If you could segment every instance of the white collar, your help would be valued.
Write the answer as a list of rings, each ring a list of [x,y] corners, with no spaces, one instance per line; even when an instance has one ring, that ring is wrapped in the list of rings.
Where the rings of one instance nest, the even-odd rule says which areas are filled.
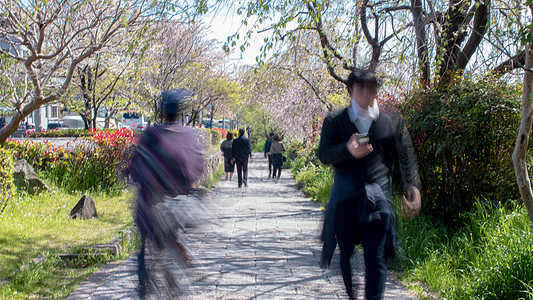
[[[360,107],[354,99],[351,100],[352,106],[351,104],[353,115],[353,120],[350,120],[353,122],[359,118],[364,120],[370,118],[374,120],[378,119],[379,115],[379,108],[377,104],[377,101],[374,99],[372,106],[370,106],[368,110],[366,110]]]

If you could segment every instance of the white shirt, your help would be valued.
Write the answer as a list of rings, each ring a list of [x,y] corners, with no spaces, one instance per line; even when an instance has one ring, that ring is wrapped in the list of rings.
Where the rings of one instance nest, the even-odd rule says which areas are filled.
[[[373,103],[368,110],[366,110],[360,107],[357,102],[352,99],[351,104],[352,102],[351,108],[349,112],[350,119],[356,126],[360,133],[368,133],[370,127],[373,121],[378,119],[379,115],[379,110],[376,99]]]

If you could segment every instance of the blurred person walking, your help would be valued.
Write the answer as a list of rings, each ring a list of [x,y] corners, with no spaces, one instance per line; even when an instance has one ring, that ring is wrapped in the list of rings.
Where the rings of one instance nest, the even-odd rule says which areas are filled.
[[[180,103],[189,96],[185,90],[166,90],[161,95],[161,112],[166,122],[162,125],[149,126],[141,136],[139,143],[134,152],[129,167],[131,178],[138,186],[138,194],[136,202],[136,220],[141,236],[141,247],[138,258],[139,295],[143,298],[149,295],[154,284],[154,274],[148,272],[146,263],[145,254],[148,241],[156,249],[169,254],[179,266],[186,266],[189,259],[186,248],[177,234],[178,227],[187,227],[193,223],[200,212],[191,210],[191,206],[180,206],[173,197],[190,194],[195,183],[201,178],[204,168],[204,163],[200,146],[193,132],[189,128],[177,125],[177,117],[181,107]],[[173,298],[185,289],[167,273],[161,274],[154,273],[165,279],[167,294],[166,298]],[[156,291],[160,298],[164,298],[163,293],[155,286]],[[178,270],[169,270],[166,266],[153,266],[162,268],[165,272]],[[162,262],[161,257],[152,257],[157,261]]]
[[[233,141],[232,148],[232,161],[236,163],[238,179],[238,186],[240,189],[244,183],[245,188],[247,186],[248,168],[248,160],[252,158],[252,150],[251,145],[249,139],[245,135],[245,130],[241,128],[238,132],[239,137]]]
[[[266,154],[272,162],[273,168],[272,178],[274,179],[276,183],[280,180],[281,172],[285,158],[282,153],[287,150],[286,149],[279,134],[275,134],[273,137],[273,142],[271,146],[270,151]]]
[[[416,215],[421,208],[420,184],[414,150],[408,133],[398,117],[395,121],[380,111],[376,99],[378,88],[378,82],[374,73],[368,70],[355,70],[348,76],[347,89],[352,100],[350,106],[327,116],[323,123],[318,152],[318,156],[321,162],[335,167],[334,180],[326,210],[322,235],[323,244],[321,262],[322,267],[329,267],[337,243],[340,249],[340,265],[343,279],[349,299],[357,298],[353,292],[350,259],[353,253],[355,244],[361,243],[363,247],[365,266],[365,299],[370,300],[383,299],[387,274],[387,261],[395,252],[395,217],[391,202],[391,184],[390,179],[393,174],[393,167],[397,165],[405,188],[404,205],[411,217]]]
[[[223,141],[220,146],[220,150],[223,152],[224,162],[224,167],[226,176],[225,179],[228,180],[228,175],[231,182],[232,178],[235,168],[235,164],[232,160],[233,150],[232,152],[233,137],[234,139],[233,132],[229,131],[228,131],[226,135],[226,140]]]
[[[264,155],[267,159],[268,157],[268,168],[269,172],[268,179],[271,179],[272,171],[272,164],[271,157],[266,154],[270,151],[270,150],[273,140],[274,133],[270,133],[268,138],[265,142],[264,149]]]

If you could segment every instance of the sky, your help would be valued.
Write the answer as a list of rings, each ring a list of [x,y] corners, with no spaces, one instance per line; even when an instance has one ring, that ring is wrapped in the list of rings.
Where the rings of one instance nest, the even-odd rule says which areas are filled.
[[[207,38],[220,41],[219,45],[222,49],[223,44],[227,41],[227,37],[234,34],[238,30],[241,25],[243,18],[236,13],[235,9],[229,7],[229,9],[221,11],[216,14],[212,12],[204,17],[205,26],[208,26],[208,33]],[[263,42],[263,40],[266,34],[259,34],[256,33],[252,35],[251,44],[242,54],[238,48],[238,47],[242,42],[242,40],[237,41],[237,47],[231,55],[230,58],[234,61],[240,64],[253,65],[256,63],[256,58],[260,53],[260,48]],[[242,37],[248,29],[244,27],[239,30],[239,32]]]

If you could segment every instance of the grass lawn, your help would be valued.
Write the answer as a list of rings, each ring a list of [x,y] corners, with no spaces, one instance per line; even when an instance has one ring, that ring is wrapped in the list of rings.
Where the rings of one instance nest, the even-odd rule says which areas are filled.
[[[86,220],[69,220],[69,212],[76,204],[82,195],[71,195],[60,192],[46,193],[37,196],[23,195],[9,203],[0,220],[0,299],[55,299],[65,297],[75,289],[77,285],[90,275],[104,262],[101,258],[93,261],[73,262],[67,263],[58,258],[57,254],[73,252],[83,246],[96,243],[108,243],[133,224],[133,193],[129,191],[117,196],[88,195],[94,199],[98,215],[98,219]],[[47,258],[39,264],[32,263],[33,258],[43,255]]]

